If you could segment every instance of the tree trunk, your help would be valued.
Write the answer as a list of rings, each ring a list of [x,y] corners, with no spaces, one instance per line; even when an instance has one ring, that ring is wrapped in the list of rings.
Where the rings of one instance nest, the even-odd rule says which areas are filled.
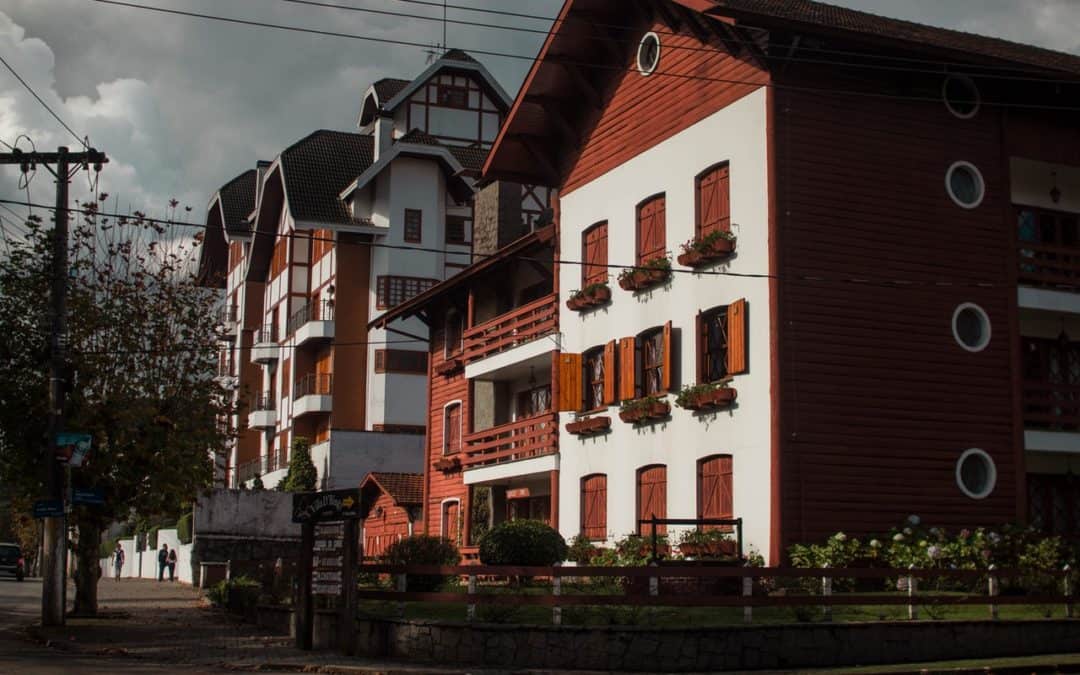
[[[93,616],[97,614],[97,600],[98,582],[101,576],[100,558],[101,526],[92,519],[81,519],[77,520],[79,533],[76,549],[76,568],[74,579],[76,590],[74,606],[74,614],[86,616]]]

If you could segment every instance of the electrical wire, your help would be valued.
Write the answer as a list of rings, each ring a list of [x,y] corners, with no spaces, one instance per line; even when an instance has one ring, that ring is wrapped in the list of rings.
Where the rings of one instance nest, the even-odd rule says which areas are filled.
[[[249,26],[332,37],[337,37],[377,43],[430,49],[430,44],[411,41],[300,27],[291,25],[219,16],[203,13],[156,7],[118,0],[90,0],[94,2],[167,14]],[[652,72],[651,76],[663,76],[685,80],[735,84],[743,84],[789,91],[856,96],[888,100],[938,102],[941,98],[934,96],[920,96],[783,84],[671,72],[658,69]],[[1016,103],[983,99],[980,104],[990,107],[1080,112],[1080,106],[1054,106],[1032,103]],[[621,72],[630,72],[632,68],[621,66],[569,60],[560,60],[560,64],[588,69]],[[468,49],[473,54],[530,61],[536,60],[533,56],[482,49]]]
[[[96,350],[76,351],[72,353],[91,356],[148,355],[159,355],[196,353],[217,354],[224,350],[220,347],[209,347],[201,349],[179,347],[174,349],[120,350]],[[417,339],[356,341],[346,341],[340,342],[330,341],[323,344],[336,347],[379,346],[402,344],[428,343],[428,340]],[[275,349],[298,349],[303,345],[287,344],[274,344]],[[251,348],[242,348],[237,351],[250,351]]]
[[[76,133],[67,122],[62,119],[37,93],[1,55],[0,61],[11,73],[57,121],[66,130],[85,148],[89,148],[87,142]]]
[[[956,287],[1001,288],[1016,289],[1018,284],[981,281],[949,281],[941,279],[930,281],[906,279],[873,279],[865,277],[832,277],[817,275],[784,275],[768,273],[737,272],[722,270],[705,270],[671,267],[671,273],[737,278],[782,280],[821,283],[848,283],[865,287],[876,286],[888,288],[928,287],[933,288]],[[544,264],[553,262],[550,258],[529,256],[520,254],[504,255],[498,252],[490,254],[481,254],[442,248],[355,241],[338,241],[331,238],[293,232],[285,234],[261,232],[247,229],[244,233],[257,237],[267,236],[333,243],[338,246],[350,245],[419,252],[440,253],[448,255],[471,255],[473,262],[489,258],[503,258]],[[208,225],[194,223],[184,224],[146,217],[135,217],[98,211],[94,209],[70,208],[69,212],[105,218],[125,219],[130,225],[143,223],[190,227],[195,229],[208,230]],[[648,270],[653,268],[635,264],[622,264],[614,263],[600,264],[560,258],[557,265],[600,267],[621,270]],[[0,199],[0,204],[29,205],[15,200]],[[56,209],[53,205],[33,204],[38,207],[46,209]]]

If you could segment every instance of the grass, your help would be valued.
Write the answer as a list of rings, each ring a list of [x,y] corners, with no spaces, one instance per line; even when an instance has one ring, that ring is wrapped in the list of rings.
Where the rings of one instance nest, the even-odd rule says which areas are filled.
[[[1046,667],[1056,667],[1057,672],[1076,672],[1080,663],[1080,654],[1049,654],[1034,656],[928,662],[909,663],[889,665],[815,670],[801,672],[827,673],[834,675],[864,675],[880,673],[909,673],[921,671],[938,672],[942,671],[976,669],[988,672],[1008,669],[1023,670],[1031,672],[1049,672]]]

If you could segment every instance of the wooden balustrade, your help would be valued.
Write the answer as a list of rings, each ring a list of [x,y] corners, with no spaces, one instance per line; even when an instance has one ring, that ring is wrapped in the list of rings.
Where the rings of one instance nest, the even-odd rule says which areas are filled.
[[[465,330],[463,337],[464,345],[463,357],[467,363],[498,353],[548,334],[554,333],[557,329],[557,295],[551,294],[503,314],[491,320]]]
[[[1044,428],[1074,430],[1080,427],[1080,386],[1027,381],[1023,386],[1023,417],[1025,426],[1033,428]]]
[[[1048,287],[1064,287],[1080,290],[1080,248],[1075,247],[1020,241],[1018,245],[1018,276],[1020,283]]]
[[[490,464],[557,453],[558,445],[557,413],[547,413],[470,434],[464,438],[463,467],[470,468]]]

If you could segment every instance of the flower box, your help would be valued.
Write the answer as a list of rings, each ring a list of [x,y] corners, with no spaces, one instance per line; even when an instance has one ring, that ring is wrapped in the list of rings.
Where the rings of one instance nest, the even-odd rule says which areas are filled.
[[[461,466],[461,460],[457,457],[445,457],[438,460],[434,463],[434,468],[439,471],[450,472],[460,470]]]
[[[704,266],[729,257],[735,250],[735,239],[719,238],[711,238],[705,241],[691,242],[684,246],[684,252],[677,257],[677,261],[681,265],[694,268]]]
[[[670,405],[667,401],[661,400],[653,401],[641,399],[625,405],[619,413],[620,418],[623,422],[639,424],[647,423],[668,417],[670,413]]]
[[[611,298],[611,289],[605,284],[599,284],[574,293],[567,301],[566,306],[572,311],[584,311],[609,303]]]
[[[599,434],[609,432],[611,425],[611,419],[607,416],[595,416],[593,417],[583,418],[566,424],[565,428],[568,433],[583,436]]]
[[[688,396],[686,402],[682,407],[695,411],[704,411],[720,409],[729,406],[736,400],[737,394],[737,390],[729,387],[724,387],[707,391],[694,393]]]
[[[464,367],[463,361],[459,358],[451,358],[433,367],[433,372],[437,375],[447,376],[459,371]]]
[[[628,291],[639,292],[660,284],[665,282],[670,278],[672,273],[670,268],[660,267],[654,268],[642,268],[631,270],[626,270],[626,273],[620,275],[618,281],[621,288]]]

